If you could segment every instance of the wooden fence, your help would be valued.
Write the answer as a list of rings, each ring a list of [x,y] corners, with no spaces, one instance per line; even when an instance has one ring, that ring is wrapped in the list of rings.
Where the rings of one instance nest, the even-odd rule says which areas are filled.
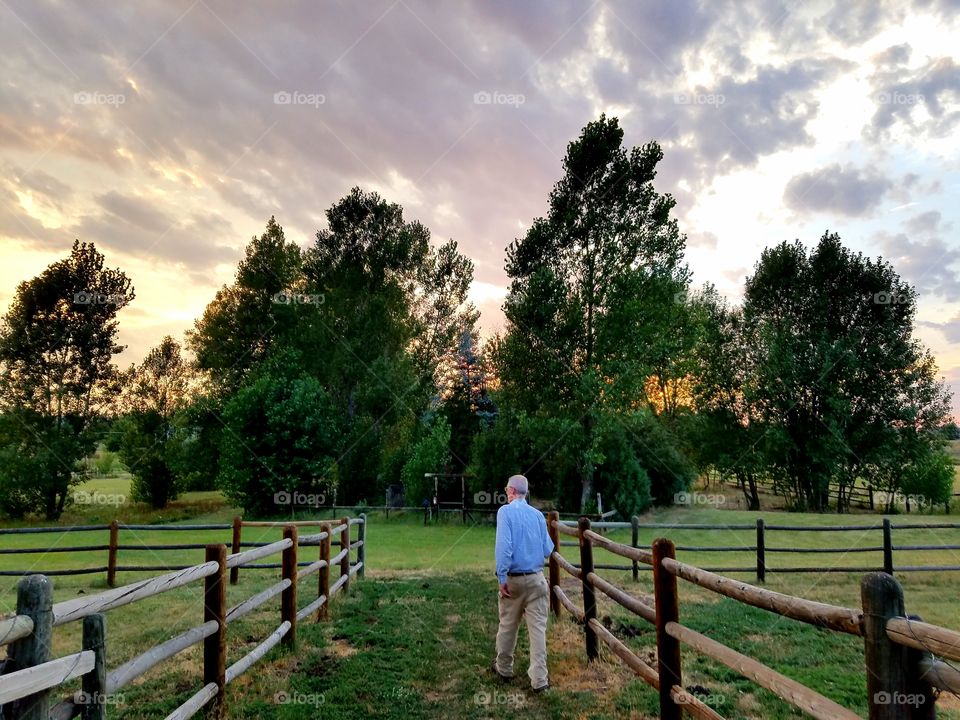
[[[119,552],[149,551],[154,554],[165,551],[205,550],[207,543],[184,543],[150,544],[134,543],[124,544],[121,540],[121,531],[193,532],[217,530],[232,531],[232,539],[229,543],[234,554],[240,553],[243,548],[256,548],[271,545],[264,542],[242,542],[242,527],[281,528],[291,524],[299,527],[320,526],[330,521],[312,520],[281,522],[245,521],[240,517],[235,517],[232,524],[137,525],[120,523],[116,519],[108,525],[92,525],[57,527],[11,528],[0,529],[0,536],[6,535],[108,531],[107,543],[98,544],[55,546],[42,546],[26,548],[0,548],[0,555],[40,554],[68,552],[72,554],[83,553],[104,553],[106,564],[99,566],[46,571],[47,576],[66,576],[88,574],[104,574],[109,587],[115,587],[117,574],[121,572],[167,572],[189,569],[191,565],[152,564],[118,565]],[[246,564],[249,569],[278,569],[282,567],[282,562]],[[34,574],[33,570],[0,570],[0,576],[25,576]],[[236,584],[239,577],[239,565],[231,567],[231,584]],[[301,566],[310,565],[304,562]]]
[[[755,543],[740,545],[676,545],[677,552],[716,553],[752,553],[756,562],[749,566],[720,566],[704,568],[713,572],[748,573],[754,574],[759,582],[765,582],[767,573],[850,572],[882,571],[890,575],[905,572],[917,572],[960,571],[960,565],[946,565],[894,564],[895,552],[917,553],[960,550],[960,544],[894,544],[894,530],[960,530],[960,523],[894,523],[888,518],[875,525],[837,525],[811,526],[768,524],[760,517],[753,524],[683,524],[641,523],[635,516],[631,522],[595,522],[592,527],[599,530],[628,529],[632,531],[631,547],[637,550],[640,530],[656,530],[683,531],[690,530],[755,531]],[[798,547],[792,544],[772,545],[768,543],[769,533],[868,532],[879,533],[878,544],[867,546],[812,548]],[[810,566],[774,566],[770,564],[768,555],[788,554],[843,555],[865,553],[882,554],[882,561],[876,565]],[[653,569],[635,561],[630,564],[598,564],[597,569],[633,571],[635,580],[640,569]],[[576,547],[580,543],[561,540],[560,547]]]
[[[865,485],[861,484],[842,486],[835,482],[830,482],[827,491],[828,496],[836,497],[838,505],[842,502],[855,503],[862,508],[874,510],[877,505],[886,506],[888,500],[892,494],[895,499],[894,506],[903,505],[907,513],[911,513],[911,500],[916,500],[915,496],[900,493],[874,489],[873,485]],[[756,478],[754,482],[759,490],[763,490],[772,494],[784,495],[773,480],[769,478]],[[736,480],[727,478],[721,481],[726,485],[744,491],[744,484]],[[953,498],[960,497],[960,493],[953,492],[943,504],[945,513],[950,515],[950,506]]]
[[[861,583],[862,609],[840,607],[765,590],[676,560],[676,546],[669,539],[656,539],[648,550],[617,543],[594,531],[588,518],[581,519],[576,529],[562,523],[556,513],[551,513],[547,524],[556,548],[561,547],[560,535],[575,537],[580,550],[579,568],[554,551],[549,560],[551,607],[556,616],[565,608],[584,626],[587,659],[596,660],[600,640],[644,681],[659,692],[661,720],[679,720],[683,711],[696,718],[723,720],[721,715],[683,687],[681,649],[684,645],[750,679],[811,716],[824,720],[853,720],[859,716],[817,692],[755,660],[679,623],[678,578],[739,602],[828,630],[864,638],[869,720],[934,719],[936,691],[960,693],[960,673],[949,661],[960,661],[960,632],[927,624],[905,613],[902,587],[891,575],[877,571],[866,575]],[[657,663],[655,669],[628,648],[597,620],[597,591],[656,628]],[[597,574],[593,556],[595,546],[653,569],[654,605],[621,590]],[[581,581],[583,601],[581,610],[560,587],[561,570]]]
[[[3,717],[31,720],[104,719],[108,698],[165,660],[197,644],[203,642],[203,687],[168,716],[168,720],[186,720],[204,708],[208,718],[225,717],[225,688],[280,642],[289,648],[295,646],[298,622],[314,615],[318,621],[328,616],[329,600],[338,592],[348,592],[351,575],[363,577],[365,562],[366,516],[355,518],[343,517],[337,523],[321,522],[318,534],[299,536],[299,526],[319,523],[281,524],[284,539],[228,555],[226,544],[205,545],[205,562],[92,595],[53,603],[53,586],[49,576],[33,574],[19,582],[16,615],[0,620],[0,646],[8,645],[7,658],[0,675],[0,707]],[[107,637],[105,615],[107,611],[151,597],[203,579],[204,622],[171,638],[108,672],[106,657]],[[280,623],[258,646],[228,667],[226,645],[228,625],[280,595]],[[229,608],[227,604],[227,571],[241,568],[281,567],[281,581]],[[54,628],[75,621],[83,622],[82,649],[78,653],[55,659],[50,658]],[[302,580],[318,573],[317,596],[300,609],[297,595]],[[81,690],[55,704],[51,694],[56,687],[80,677]],[[298,549],[319,545],[319,559],[305,563],[298,562]],[[275,554],[282,555],[279,565],[256,563]],[[358,540],[351,542],[351,526],[358,526]],[[331,544],[336,540],[340,551],[331,558]],[[350,550],[356,550],[357,561],[351,565]]]

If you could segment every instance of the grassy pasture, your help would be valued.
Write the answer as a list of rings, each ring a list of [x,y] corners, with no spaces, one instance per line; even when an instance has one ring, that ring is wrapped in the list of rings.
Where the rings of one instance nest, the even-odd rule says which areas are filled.
[[[522,712],[534,717],[656,717],[656,695],[607,654],[604,662],[587,667],[580,632],[567,620],[551,623],[549,640],[553,693],[539,698],[526,691],[524,640],[518,650],[517,680],[510,686],[494,685],[486,674],[496,627],[496,598],[492,567],[493,527],[486,524],[465,525],[450,520],[424,528],[419,513],[387,519],[374,513],[368,526],[367,579],[354,585],[348,597],[334,599],[331,623],[301,625],[299,650],[292,654],[278,648],[228,688],[233,717],[503,718]],[[861,713],[865,712],[862,642],[745,607],[681,582],[681,619],[690,626],[763,661]],[[201,582],[108,613],[108,665],[112,668],[157,643],[202,621]],[[770,552],[772,547],[867,547],[880,545],[879,515],[824,515],[764,512],[767,523],[810,526],[865,525],[864,532],[767,532],[767,567],[826,565],[880,565],[881,553],[788,555]],[[195,646],[120,693],[109,713],[120,718],[162,717],[200,687],[201,649]],[[772,695],[720,666],[685,651],[685,683],[706,687],[718,712],[729,718],[800,718]],[[160,515],[128,501],[118,507],[74,506],[66,520],[71,523],[104,523],[118,516],[129,522],[228,523],[235,513],[217,493],[189,494]],[[907,611],[944,626],[960,627],[956,598],[960,573],[903,573]],[[769,571],[766,587],[812,599],[858,607],[860,573],[777,574]],[[238,660],[279,623],[279,600],[229,627],[228,663]],[[0,569],[94,567],[106,565],[106,552],[0,555]],[[700,507],[659,510],[643,518],[643,522],[751,524],[758,515],[744,511]],[[730,531],[686,530],[641,530],[640,545],[667,534],[679,545],[754,545],[753,529]],[[146,531],[121,531],[121,545],[229,542],[230,531]],[[107,531],[0,536],[0,548],[106,544]],[[654,643],[652,629],[605,600],[600,607],[619,636],[648,658]],[[192,564],[202,561],[203,550],[151,551],[121,550],[119,564]],[[242,570],[240,584],[228,588],[229,606],[276,582],[279,570]],[[104,574],[54,578],[56,601],[106,588]],[[755,564],[754,552],[722,553],[679,551],[679,559],[705,567]],[[960,544],[960,530],[894,530],[894,544]],[[901,550],[894,555],[897,564],[960,564],[960,551],[913,553]],[[600,571],[603,576],[640,595],[651,595],[650,573],[643,571],[636,585],[628,572]],[[79,649],[79,622],[56,630],[54,654],[63,655]],[[0,578],[0,613],[14,610],[16,578]],[[127,496],[123,477],[91,482],[88,491]],[[244,528],[244,541],[279,540],[280,529]],[[894,523],[934,523],[952,518],[914,514],[895,516]],[[157,573],[120,573],[120,582],[127,583]],[[301,590],[301,607],[312,598],[313,577]],[[596,562],[622,562],[598,548]],[[960,718],[943,698],[941,717]],[[612,538],[629,543],[629,531],[614,531]],[[568,593],[578,600],[577,584],[567,581]],[[577,548],[563,548],[564,555],[575,561]],[[315,548],[305,548],[300,559],[312,559]],[[752,574],[735,575],[753,583]]]

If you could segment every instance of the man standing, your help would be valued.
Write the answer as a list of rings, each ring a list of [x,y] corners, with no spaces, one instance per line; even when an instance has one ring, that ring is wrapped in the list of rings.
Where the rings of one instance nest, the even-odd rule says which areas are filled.
[[[496,640],[496,657],[492,669],[503,681],[513,678],[514,653],[521,616],[526,618],[530,649],[530,665],[528,673],[534,692],[541,692],[549,687],[547,666],[546,631],[549,603],[549,587],[542,571],[543,561],[553,553],[554,545],[548,534],[544,515],[527,503],[528,481],[522,474],[509,477],[506,489],[508,503],[498,509],[495,552],[496,572],[499,584],[499,627]]]

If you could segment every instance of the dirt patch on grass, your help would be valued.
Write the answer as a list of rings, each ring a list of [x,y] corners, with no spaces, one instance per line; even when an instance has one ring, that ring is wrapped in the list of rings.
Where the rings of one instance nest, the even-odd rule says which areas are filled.
[[[633,673],[624,667],[617,658],[601,649],[601,662],[587,663],[582,628],[570,619],[564,618],[558,621],[554,620],[549,630],[548,647],[550,654],[550,682],[552,686],[565,691],[595,693],[598,697],[604,694],[621,690],[624,685],[634,677]]]
[[[338,658],[347,658],[355,655],[358,651],[358,649],[351,645],[343,638],[336,637],[331,639],[330,645],[326,649],[329,655],[332,655]]]

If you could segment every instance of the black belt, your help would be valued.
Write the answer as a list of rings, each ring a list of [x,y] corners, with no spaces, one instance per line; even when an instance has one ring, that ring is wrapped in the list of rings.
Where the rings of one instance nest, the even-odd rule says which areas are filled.
[[[534,570],[526,572],[508,572],[507,575],[512,577],[513,576],[526,576],[536,574],[543,571],[538,569],[539,570]]]

